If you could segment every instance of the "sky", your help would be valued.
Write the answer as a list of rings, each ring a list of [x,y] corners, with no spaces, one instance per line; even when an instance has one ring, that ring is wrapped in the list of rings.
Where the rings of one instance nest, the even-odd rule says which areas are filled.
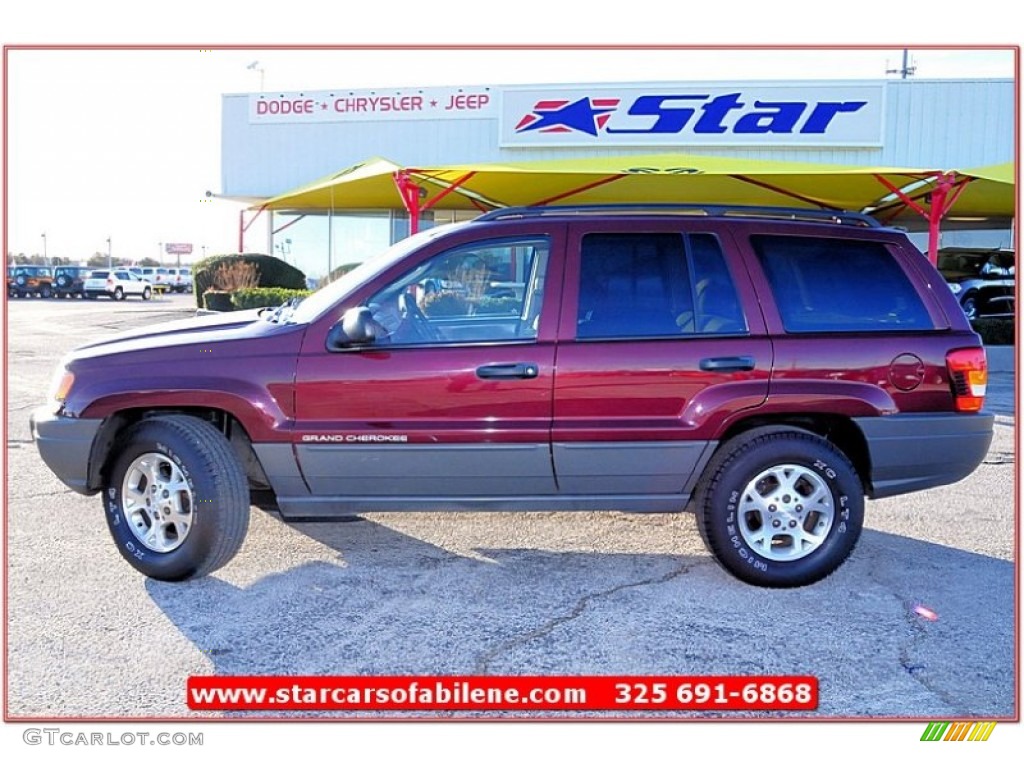
[[[193,257],[236,250],[239,204],[205,196],[220,190],[221,98],[225,93],[403,86],[654,81],[782,79],[881,79],[902,64],[900,48],[861,50],[658,50],[642,47],[626,50],[281,50],[256,46],[240,50],[220,48],[174,50],[146,47],[131,50],[13,49],[7,51],[7,252],[65,257],[83,261],[96,252],[135,259],[162,257],[165,243],[193,243]],[[1011,50],[929,50],[918,47],[910,51],[917,78],[1013,77],[1014,64]]]

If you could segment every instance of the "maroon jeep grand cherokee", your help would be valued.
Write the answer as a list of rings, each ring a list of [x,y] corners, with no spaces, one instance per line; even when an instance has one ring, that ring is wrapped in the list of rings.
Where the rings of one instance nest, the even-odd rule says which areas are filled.
[[[902,234],[857,214],[699,206],[630,208],[503,209],[462,224],[428,230],[402,242],[296,306],[228,314],[142,329],[82,347],[62,362],[49,405],[33,414],[33,434],[44,460],[64,483],[83,494],[101,493],[108,526],[121,553],[136,569],[156,579],[181,580],[204,575],[226,564],[244,542],[253,488],[272,492],[284,519],[351,515],[353,511],[452,509],[678,511],[692,505],[707,547],[729,572],[750,583],[773,587],[805,585],[827,576],[849,556],[861,532],[865,495],[878,498],[958,481],[976,469],[991,442],[993,419],[981,411],[987,375],[984,351],[943,279]]]

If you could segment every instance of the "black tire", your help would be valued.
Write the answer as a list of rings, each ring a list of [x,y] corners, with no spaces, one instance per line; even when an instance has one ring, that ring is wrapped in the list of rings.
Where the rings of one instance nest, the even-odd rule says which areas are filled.
[[[67,275],[59,275],[56,281],[58,288],[66,290],[70,284],[71,280]]]
[[[863,522],[864,494],[862,483],[848,458],[831,443],[815,434],[793,428],[763,428],[739,435],[721,446],[707,467],[697,491],[696,508],[699,531],[710,552],[727,571],[747,583],[767,587],[795,587],[809,585],[829,575],[850,556],[859,538]]]
[[[59,299],[64,299],[71,295],[62,291],[58,290],[55,295]]]
[[[970,320],[977,318],[978,311],[977,292],[972,292],[963,298],[961,305],[966,316]]]
[[[40,290],[40,296],[45,299],[49,299],[52,294],[52,289],[50,285],[43,285]]]
[[[142,300],[146,301],[150,300],[152,293],[150,287],[145,287],[142,293]]]
[[[122,287],[118,286],[113,290],[112,298],[117,301],[122,301],[125,297],[125,295]]]
[[[147,576],[164,581],[179,581],[202,577],[226,565],[239,550],[247,533],[250,511],[248,482],[225,436],[208,423],[186,415],[164,415],[143,420],[131,427],[117,443],[124,446],[111,465],[103,498],[108,526],[120,554],[136,569]]]

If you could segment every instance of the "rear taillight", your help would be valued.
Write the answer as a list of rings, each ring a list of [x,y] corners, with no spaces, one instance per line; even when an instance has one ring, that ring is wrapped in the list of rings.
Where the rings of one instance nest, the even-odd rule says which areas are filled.
[[[954,399],[955,410],[962,412],[976,412],[981,410],[986,392],[988,373],[985,353],[982,348],[970,348],[950,351],[946,358]]]

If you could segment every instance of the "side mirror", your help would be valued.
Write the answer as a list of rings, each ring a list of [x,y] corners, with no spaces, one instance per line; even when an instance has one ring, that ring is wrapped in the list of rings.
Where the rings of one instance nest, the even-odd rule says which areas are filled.
[[[332,349],[342,349],[370,345],[376,341],[376,325],[370,309],[366,307],[355,307],[346,311],[338,323],[332,326],[327,338],[328,347]]]

